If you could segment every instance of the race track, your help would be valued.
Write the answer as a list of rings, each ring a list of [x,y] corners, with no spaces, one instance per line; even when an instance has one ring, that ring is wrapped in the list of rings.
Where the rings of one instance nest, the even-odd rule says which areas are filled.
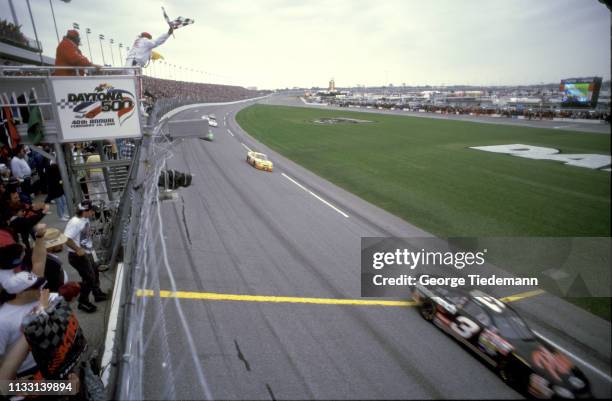
[[[192,293],[192,298],[163,298],[159,307],[169,311],[162,323],[152,307],[145,318],[145,333],[148,337],[145,353],[145,398],[156,398],[169,393],[180,399],[204,399],[197,372],[189,361],[199,360],[209,393],[215,399],[409,399],[449,398],[505,399],[522,397],[499,379],[495,373],[451,339],[419,316],[415,308],[409,307],[333,303],[342,299],[358,300],[360,293],[360,238],[366,236],[424,236],[428,234],[325,181],[254,141],[234,122],[235,113],[247,104],[201,107],[180,112],[171,118],[178,120],[199,120],[203,114],[215,113],[220,126],[212,129],[216,140],[186,139],[174,145],[169,167],[194,174],[193,186],[178,191],[179,198],[162,202],[163,229],[177,290]],[[600,373],[595,373],[579,365],[591,380],[596,396],[610,396],[610,324],[551,296],[540,296],[513,303],[541,333],[573,352]],[[276,166],[273,173],[256,170],[245,162],[247,148],[266,152]],[[273,302],[245,297],[234,300],[197,299],[208,293],[299,298],[293,302]],[[177,302],[185,315],[196,349],[195,355],[186,342],[178,314],[171,313]],[[161,277],[160,288],[171,289],[168,277]],[[549,317],[551,302],[562,317]],[[155,336],[163,324],[169,336]],[[320,303],[307,303],[310,298],[323,298]]]

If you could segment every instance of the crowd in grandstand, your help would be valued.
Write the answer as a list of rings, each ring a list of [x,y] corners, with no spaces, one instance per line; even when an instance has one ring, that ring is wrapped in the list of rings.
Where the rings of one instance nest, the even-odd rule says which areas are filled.
[[[21,31],[21,27],[5,20],[0,20],[0,39],[11,42],[11,43],[23,46],[28,46],[28,40]]]
[[[234,86],[178,81],[162,79],[145,76],[143,78],[143,88],[155,98],[180,98],[196,102],[215,102],[232,101],[256,97],[260,93],[257,91],[249,90],[238,86]]]
[[[587,110],[540,109],[536,108],[515,107],[493,108],[489,107],[471,106],[431,105],[421,105],[412,107],[407,105],[387,104],[381,104],[373,103],[371,104],[358,104],[361,106],[388,109],[400,109],[417,112],[428,112],[442,114],[446,114],[483,116],[493,116],[510,118],[519,116],[527,119],[540,120],[559,118],[601,120],[611,122],[612,117],[610,112]],[[346,107],[353,104],[345,101],[330,103]]]
[[[444,114],[454,114],[483,115],[494,115],[511,118],[521,116],[528,119],[551,119],[556,118],[589,119],[610,121],[610,113],[597,111],[553,110],[547,110],[511,108],[492,108],[470,107],[433,106],[432,106],[425,106],[421,107],[428,112],[432,112]]]

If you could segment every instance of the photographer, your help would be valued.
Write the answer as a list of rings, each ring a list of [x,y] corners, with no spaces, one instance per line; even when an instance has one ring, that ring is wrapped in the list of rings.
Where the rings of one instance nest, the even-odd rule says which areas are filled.
[[[93,204],[87,200],[82,202],[78,205],[76,215],[69,220],[64,231],[64,235],[68,238],[66,244],[68,247],[68,258],[70,265],[76,269],[82,280],[81,289],[77,308],[91,314],[96,311],[97,307],[89,301],[89,295],[93,292],[95,302],[105,301],[108,297],[100,288],[99,273],[92,256],[93,246],[91,236],[89,219],[94,213]]]

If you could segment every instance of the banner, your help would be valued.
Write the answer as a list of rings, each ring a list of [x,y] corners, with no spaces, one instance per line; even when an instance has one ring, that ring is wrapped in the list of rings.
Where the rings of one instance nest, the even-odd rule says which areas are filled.
[[[51,80],[59,119],[60,137],[62,142],[86,141],[118,138],[141,137],[136,86],[136,78],[131,76],[96,76],[94,77],[52,77]]]

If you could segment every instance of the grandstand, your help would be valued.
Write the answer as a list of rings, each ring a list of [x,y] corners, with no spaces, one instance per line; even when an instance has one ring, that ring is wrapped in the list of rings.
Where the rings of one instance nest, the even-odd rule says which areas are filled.
[[[250,90],[242,87],[226,85],[202,83],[194,83],[190,82],[156,78],[143,75],[142,80],[144,89],[156,99],[176,97],[197,103],[216,102],[223,102],[241,100],[260,96],[268,92],[262,91]]]

